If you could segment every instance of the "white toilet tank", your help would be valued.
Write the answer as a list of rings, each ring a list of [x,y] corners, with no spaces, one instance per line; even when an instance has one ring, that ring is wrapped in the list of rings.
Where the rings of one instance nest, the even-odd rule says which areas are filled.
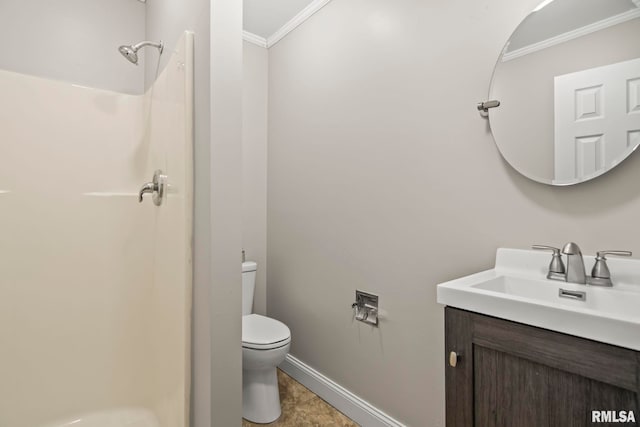
[[[255,287],[257,264],[256,262],[248,261],[242,263],[242,316],[247,315],[252,313],[253,309],[253,302]]]

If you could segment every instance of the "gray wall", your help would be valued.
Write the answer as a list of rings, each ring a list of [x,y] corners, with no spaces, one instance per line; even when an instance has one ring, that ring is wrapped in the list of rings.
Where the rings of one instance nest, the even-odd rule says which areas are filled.
[[[268,87],[268,50],[244,41],[243,46],[243,145],[243,187],[242,191],[243,199],[243,247],[246,252],[247,260],[257,261],[258,266],[254,299],[254,312],[261,314],[266,314],[266,256],[267,162],[267,109]]]
[[[497,247],[528,248],[533,242],[560,245],[573,239],[588,253],[607,247],[640,251],[640,232],[636,226],[640,207],[640,155],[635,155],[606,176],[574,187],[554,188],[526,180],[505,163],[496,149],[486,121],[477,114],[476,103],[486,98],[492,69],[506,39],[539,0],[472,0],[436,1],[335,0],[269,50],[268,235],[268,315],[284,321],[292,330],[292,354],[409,426],[444,426],[444,381],[443,308],[436,303],[436,283],[491,268]],[[379,294],[381,307],[387,312],[378,329],[354,322],[350,308],[356,288]]]
[[[121,56],[117,49],[120,45],[136,43],[145,37],[145,7],[143,3],[131,0],[81,0],[45,1],[1,0],[0,8],[0,68],[16,72],[98,88],[133,94],[143,93],[144,73],[142,68],[133,66]]]
[[[242,207],[242,46],[242,3],[236,0],[211,0],[211,113],[209,119],[211,123],[211,198],[210,202],[211,220],[211,252],[212,294],[210,298],[212,354],[212,386],[211,407],[213,427],[240,426],[242,409],[242,331],[241,300],[242,296],[241,277]]]
[[[241,234],[240,218],[241,214],[240,186],[241,154],[241,4],[234,0],[154,0],[147,3],[147,38],[162,39],[172,47],[185,29],[195,32],[195,132],[194,281],[193,296],[191,425],[195,427],[222,427],[240,425],[241,413],[241,280],[240,266]],[[149,80],[166,64],[148,61],[146,73]]]

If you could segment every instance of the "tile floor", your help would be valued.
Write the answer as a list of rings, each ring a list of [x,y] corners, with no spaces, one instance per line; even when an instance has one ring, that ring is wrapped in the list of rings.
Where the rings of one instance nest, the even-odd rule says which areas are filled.
[[[282,414],[279,419],[272,423],[268,424],[255,424],[243,419],[243,427],[271,426],[278,427],[359,427],[357,424],[338,411],[302,385],[280,370],[278,368],[278,377],[280,396],[282,408]]]

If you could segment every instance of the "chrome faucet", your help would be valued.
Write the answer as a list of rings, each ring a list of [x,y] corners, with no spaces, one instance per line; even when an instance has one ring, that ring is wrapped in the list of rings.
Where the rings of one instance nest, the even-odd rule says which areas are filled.
[[[563,248],[561,252],[567,256],[566,281],[571,283],[586,284],[586,272],[583,257],[579,246],[573,242],[568,242]]]
[[[547,250],[554,252],[548,271],[547,278],[552,280],[556,280],[579,284],[587,284],[595,286],[600,286],[611,287],[612,285],[609,269],[606,263],[606,255],[630,256],[633,254],[629,251],[599,251],[596,256],[595,263],[590,276],[586,275],[584,260],[579,246],[573,242],[568,242],[561,250],[550,246],[538,245],[533,245],[532,249]],[[566,269],[563,263],[561,253],[567,255]]]

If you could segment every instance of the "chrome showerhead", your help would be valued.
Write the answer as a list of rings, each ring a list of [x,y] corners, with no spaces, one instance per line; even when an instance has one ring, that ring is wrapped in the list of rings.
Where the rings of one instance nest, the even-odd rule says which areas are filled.
[[[136,65],[137,65],[138,61],[138,56],[135,50],[130,46],[124,46],[124,45],[119,47],[119,52],[128,60],[132,63]]]
[[[147,41],[144,41],[134,45],[124,45],[119,47],[119,51],[127,60],[136,65],[138,65],[138,57],[137,53],[142,47],[149,46],[157,48],[161,54],[163,51],[163,43],[161,40],[159,43]]]

